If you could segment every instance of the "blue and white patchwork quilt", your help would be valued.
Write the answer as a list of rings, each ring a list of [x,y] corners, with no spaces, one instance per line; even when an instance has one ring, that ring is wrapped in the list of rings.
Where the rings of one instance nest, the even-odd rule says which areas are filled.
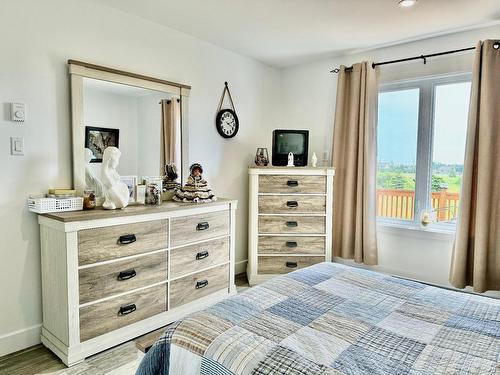
[[[443,289],[374,272],[333,263],[321,263],[271,280],[187,317],[173,324],[148,352],[137,371],[137,375],[250,374],[328,375],[336,374],[500,374],[500,300]]]

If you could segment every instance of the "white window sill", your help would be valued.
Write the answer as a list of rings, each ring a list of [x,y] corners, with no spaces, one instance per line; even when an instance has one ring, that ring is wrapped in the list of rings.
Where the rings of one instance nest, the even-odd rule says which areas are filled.
[[[455,236],[455,229],[454,229],[432,225],[424,228],[413,224],[405,224],[385,222],[377,222],[377,232],[385,233],[400,236],[410,236],[419,238],[452,241]]]

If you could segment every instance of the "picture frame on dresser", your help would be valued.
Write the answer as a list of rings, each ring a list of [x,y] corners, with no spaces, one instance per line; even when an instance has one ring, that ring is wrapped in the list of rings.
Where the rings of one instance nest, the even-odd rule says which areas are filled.
[[[249,175],[249,191],[248,254],[247,277],[251,286],[270,279],[275,276],[324,261],[331,261],[332,238],[333,188],[334,168],[326,167],[304,167],[298,168],[276,167],[250,167],[248,171]]]

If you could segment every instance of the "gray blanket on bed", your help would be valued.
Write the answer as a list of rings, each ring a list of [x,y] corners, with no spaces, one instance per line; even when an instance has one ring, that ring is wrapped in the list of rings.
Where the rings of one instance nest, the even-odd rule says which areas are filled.
[[[242,374],[302,374],[306,375],[351,374],[500,374],[500,300],[447,290],[374,272],[332,263],[322,263],[271,280],[187,317],[173,324],[146,355],[137,371],[137,375]]]

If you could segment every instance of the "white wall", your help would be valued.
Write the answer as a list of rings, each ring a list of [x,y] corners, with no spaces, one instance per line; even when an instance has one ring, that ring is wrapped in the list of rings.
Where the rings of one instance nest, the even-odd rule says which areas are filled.
[[[70,0],[2,0],[0,4],[2,45],[0,56],[0,160],[2,179],[0,186],[0,302],[0,355],[37,343],[42,319],[39,238],[36,216],[25,209],[28,194],[45,192],[48,187],[71,187],[71,156],[69,84],[66,62],[69,58],[86,61],[193,85],[190,100],[190,162],[201,162],[215,193],[240,200],[237,216],[237,261],[246,260],[247,204],[247,166],[252,160],[257,147],[270,145],[271,129],[279,123],[280,72],[253,60],[139,18],[89,2]],[[215,130],[214,119],[224,82],[228,80],[240,121],[240,132],[233,140],[222,139]],[[21,125],[9,122],[9,102],[27,103],[27,121]],[[26,149],[24,156],[10,156],[10,136],[24,136]]]
[[[500,37],[500,25],[489,28],[466,32],[347,56],[319,61],[314,63],[301,65],[285,69],[282,76],[282,86],[283,126],[295,128],[309,128],[311,132],[310,150],[317,153],[320,160],[324,150],[330,154],[333,135],[333,121],[335,106],[337,76],[329,72],[341,64],[349,66],[353,63],[367,60],[376,62],[474,46],[478,40]],[[380,271],[399,275],[442,285],[449,286],[448,279],[453,241],[453,236],[449,235],[383,229],[379,229],[379,265],[374,268]],[[388,82],[402,79],[448,73],[454,73],[472,71],[473,52],[433,59],[429,59],[427,65],[423,65],[421,61],[380,67],[380,82]]]

